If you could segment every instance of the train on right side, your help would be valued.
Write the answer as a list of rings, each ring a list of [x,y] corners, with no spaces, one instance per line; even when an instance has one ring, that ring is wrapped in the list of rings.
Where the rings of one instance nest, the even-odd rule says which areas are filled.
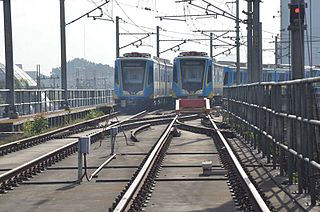
[[[204,52],[190,51],[181,53],[176,57],[174,58],[173,65],[172,95],[174,99],[194,99],[205,98],[209,99],[212,105],[219,105],[222,103],[223,87],[234,85],[238,76],[235,65],[229,62],[216,62]],[[261,76],[261,82],[272,82],[286,81],[292,79],[290,69],[288,65],[280,65],[276,68],[272,67],[264,67]],[[305,73],[305,78],[320,76],[320,67],[313,67],[311,72],[311,68],[306,68]],[[248,74],[247,67],[240,67],[240,84],[248,84]]]

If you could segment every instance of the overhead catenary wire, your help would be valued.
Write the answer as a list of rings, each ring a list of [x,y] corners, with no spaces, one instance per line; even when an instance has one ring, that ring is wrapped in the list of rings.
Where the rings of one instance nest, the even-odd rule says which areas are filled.
[[[106,0],[105,2],[95,8],[80,16],[65,24],[66,26],[71,24],[85,17],[90,17],[90,13],[91,13],[97,10],[101,10],[101,7],[109,3],[110,1],[111,0]],[[101,14],[100,17],[102,16]],[[92,15],[91,17],[93,17]]]

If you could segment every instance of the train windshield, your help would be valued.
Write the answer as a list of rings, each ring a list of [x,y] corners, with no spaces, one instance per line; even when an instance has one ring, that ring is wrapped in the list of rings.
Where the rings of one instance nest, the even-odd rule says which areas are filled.
[[[123,60],[121,63],[122,74],[123,86],[123,90],[129,92],[130,94],[134,94],[138,92],[143,90],[144,80],[146,65],[146,61],[140,60]]]
[[[182,88],[190,92],[195,92],[202,89],[202,85],[204,72],[205,68],[205,60],[203,59],[183,59],[185,60],[181,60],[180,67],[181,71],[182,83]]]

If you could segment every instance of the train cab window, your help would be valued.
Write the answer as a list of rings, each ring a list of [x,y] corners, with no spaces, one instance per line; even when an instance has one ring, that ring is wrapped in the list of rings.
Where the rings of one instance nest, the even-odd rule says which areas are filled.
[[[236,70],[232,73],[234,73],[233,83],[234,81],[235,85],[238,80],[238,72]]]
[[[148,73],[148,85],[151,85],[153,82],[153,64],[150,63]]]
[[[310,71],[305,71],[305,78],[309,78],[310,76]]]
[[[273,80],[272,77],[272,73],[268,73],[268,82],[271,82]]]
[[[244,72],[244,83],[248,83],[248,72]]]
[[[126,91],[135,93],[139,91],[142,91],[145,83],[145,75],[147,75],[146,71],[147,69],[147,64],[145,60],[133,60],[129,59],[131,60],[123,60],[121,63],[121,76],[123,85],[123,89]]]
[[[228,85],[228,82],[229,72],[225,72],[224,77],[224,85]]]
[[[173,81],[177,83],[178,83],[178,78],[177,69],[175,65],[173,68]]]
[[[266,82],[267,80],[267,73],[263,73],[263,81]]]
[[[213,82],[212,81],[212,65],[211,63],[208,67],[208,72],[207,83]]]
[[[280,73],[279,76],[279,81],[284,81],[285,79],[285,74],[284,73]]]

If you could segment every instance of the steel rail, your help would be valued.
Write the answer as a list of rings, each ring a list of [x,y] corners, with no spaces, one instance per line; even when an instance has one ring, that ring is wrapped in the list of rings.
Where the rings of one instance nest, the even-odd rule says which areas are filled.
[[[51,139],[57,134],[62,133],[67,131],[78,130],[85,128],[89,125],[96,125],[96,123],[104,121],[117,115],[119,113],[115,112],[117,113],[108,114],[101,117],[96,118],[71,125],[64,127],[38,135],[23,139],[13,142],[6,144],[0,146],[0,156],[2,156],[9,153],[20,150],[20,149],[24,149],[30,146],[34,146],[36,144],[42,143]]]
[[[119,202],[113,210],[117,212],[121,212],[125,211],[128,206],[129,202],[131,201],[137,190],[142,184],[145,178],[153,163],[161,148],[164,144],[170,133],[174,123],[175,123],[178,117],[177,114],[172,121],[168,126],[149,155],[141,169],[129,187],[124,194]]]
[[[150,127],[152,125],[150,124],[145,124],[147,125],[143,125],[138,128],[135,130],[131,132],[131,137],[130,135],[131,140],[135,142],[139,142],[139,141],[136,136],[137,136],[137,134]]]
[[[176,114],[171,114],[173,115],[169,114],[171,115],[164,115],[152,117],[135,118],[128,120],[127,120],[121,123],[125,124],[134,122],[143,121],[158,119],[169,118],[174,118]]]
[[[74,141],[74,142],[68,144],[50,152],[44,155],[30,161],[19,166],[4,173],[0,175],[0,192],[5,192],[5,191],[8,187],[16,185],[18,182],[24,180],[21,178],[25,177],[26,179],[27,175],[32,175],[33,172],[38,171],[45,168],[45,167],[50,165],[56,160],[58,155],[61,154],[60,156],[64,157],[75,152],[77,148],[78,141]],[[70,150],[69,152],[67,151]]]
[[[248,176],[242,167],[240,163],[226,140],[213,120],[213,118],[209,114],[209,119],[213,127],[217,133],[219,138],[229,155],[238,172],[250,193],[251,197],[254,201],[255,202],[255,206],[261,211],[266,212],[270,212],[270,210],[254,185],[250,180]]]
[[[183,123],[179,121],[177,121],[177,128],[180,129],[189,131],[195,133],[205,134],[206,135],[211,136],[215,133],[216,133],[214,129],[206,127],[194,126]]]
[[[170,118],[161,118],[161,117],[157,119],[149,119],[151,120],[146,119],[143,121],[131,122],[133,123],[128,122],[125,120],[123,120],[120,124],[116,123],[102,130],[93,133],[90,135],[98,134],[102,133],[100,132],[108,133],[111,128],[119,125],[122,130],[128,130],[136,128],[143,125],[150,124],[151,126],[163,124],[167,124],[167,123],[171,122],[174,117]],[[179,117],[179,120],[187,121],[188,120],[193,120],[199,116],[197,115],[186,115],[188,116]],[[125,124],[122,124],[123,123]]]
[[[109,163],[115,158],[116,154],[111,155],[104,163],[103,163],[90,175],[89,180],[89,181],[93,180],[91,179],[94,178],[104,167],[105,166]]]

